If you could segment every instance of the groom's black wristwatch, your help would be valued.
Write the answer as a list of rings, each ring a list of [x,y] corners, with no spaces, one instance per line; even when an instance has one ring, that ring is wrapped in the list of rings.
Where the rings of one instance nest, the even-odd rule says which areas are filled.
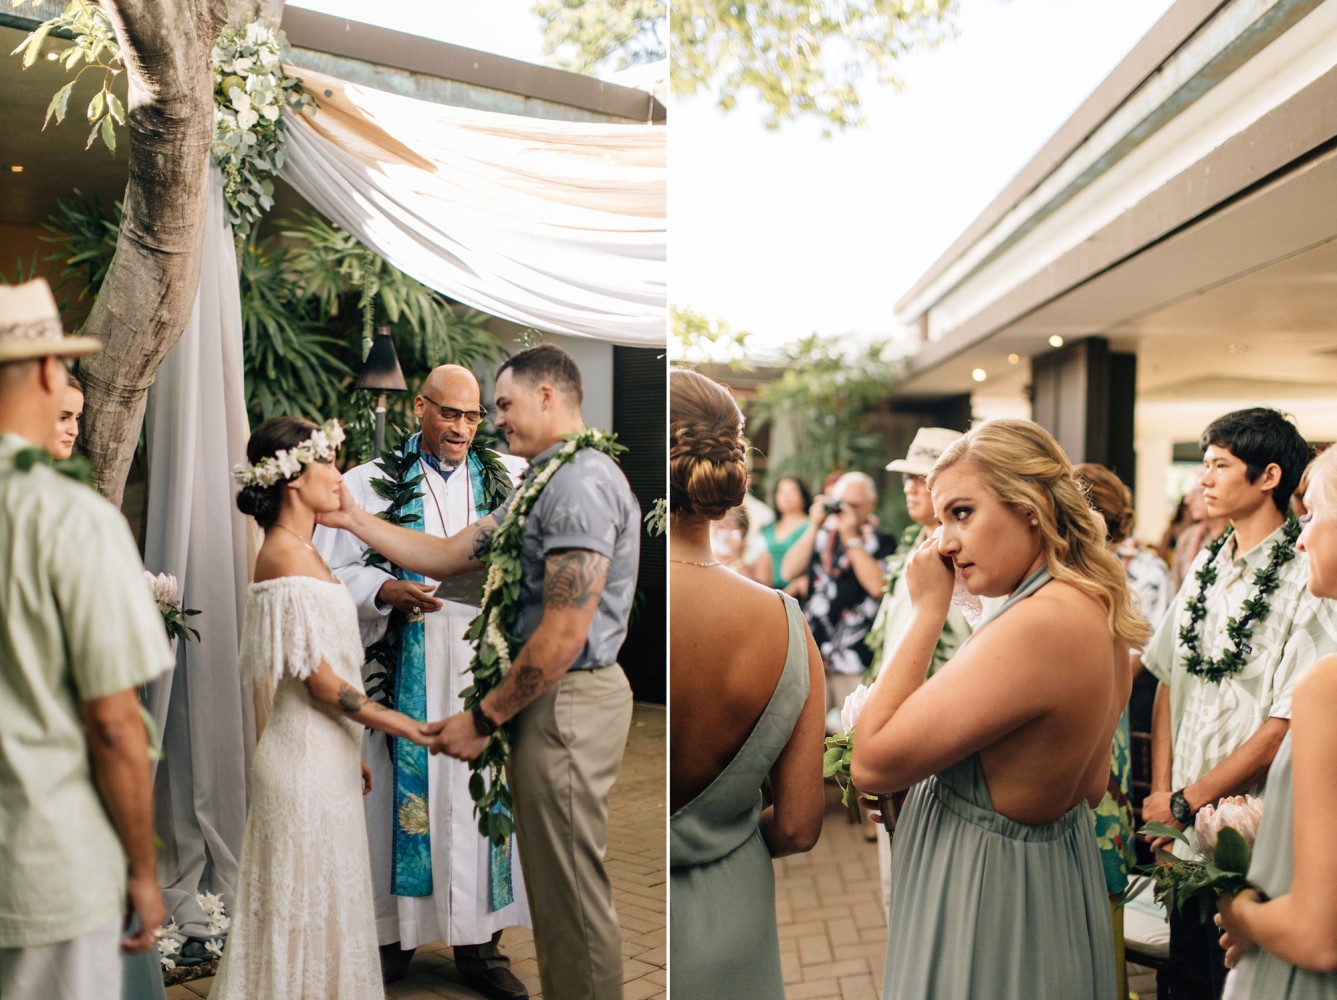
[[[1193,821],[1195,812],[1186,800],[1182,789],[1172,793],[1170,800],[1170,810],[1173,817],[1176,821],[1186,826]]]
[[[481,736],[491,736],[498,727],[487,715],[483,708],[480,700],[473,705],[471,711],[476,731]]]

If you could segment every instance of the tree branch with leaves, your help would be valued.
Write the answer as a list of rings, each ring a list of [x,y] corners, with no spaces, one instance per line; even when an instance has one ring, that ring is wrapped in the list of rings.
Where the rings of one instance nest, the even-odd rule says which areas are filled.
[[[670,14],[672,26],[671,80],[674,93],[693,95],[703,90],[715,92],[717,106],[726,111],[736,109],[741,95],[749,93],[760,99],[765,109],[764,123],[769,129],[803,116],[822,120],[826,134],[863,124],[862,87],[869,82],[900,87],[896,62],[910,52],[930,48],[951,35],[955,0],[772,0],[675,0]]]

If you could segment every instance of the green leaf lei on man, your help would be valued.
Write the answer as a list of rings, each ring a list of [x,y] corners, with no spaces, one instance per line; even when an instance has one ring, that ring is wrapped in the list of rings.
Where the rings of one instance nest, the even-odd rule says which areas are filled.
[[[469,666],[475,682],[463,692],[465,708],[470,709],[503,681],[509,670],[518,644],[513,632],[517,616],[522,575],[523,531],[526,517],[552,476],[581,449],[592,448],[614,458],[626,449],[616,441],[616,436],[587,427],[575,434],[561,437],[565,443],[518,490],[506,515],[492,536],[490,549],[481,557],[488,570],[479,613],[471,623],[464,637],[475,644],[475,653]],[[508,726],[502,725],[492,734],[484,751],[470,763],[471,774],[469,788],[479,820],[479,831],[495,843],[504,843],[512,835],[511,796],[503,770],[509,751]],[[490,781],[482,778],[487,771]]]

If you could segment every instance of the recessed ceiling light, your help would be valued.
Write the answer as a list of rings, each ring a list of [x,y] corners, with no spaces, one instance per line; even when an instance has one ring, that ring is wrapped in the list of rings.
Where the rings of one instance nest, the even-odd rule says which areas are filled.
[[[10,172],[15,173],[21,173],[24,171],[24,167],[19,164],[14,164],[9,167]]]
[[[975,368],[970,375],[975,382],[983,382],[987,379],[987,374],[985,370],[981,368]]]
[[[59,52],[53,51],[49,51],[46,55],[46,59],[49,61],[54,61],[58,60],[60,56]]]
[[[1012,353],[1008,355],[1007,359],[1009,363],[1014,365],[1020,362],[1020,358],[1019,354]]]
[[[1058,348],[1063,346],[1064,340],[1062,336],[1055,334],[1057,335],[1052,335],[1048,338],[1048,342],[1051,347]]]

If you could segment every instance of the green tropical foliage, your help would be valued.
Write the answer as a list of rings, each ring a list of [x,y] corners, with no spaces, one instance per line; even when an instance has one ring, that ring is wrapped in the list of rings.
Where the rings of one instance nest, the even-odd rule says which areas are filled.
[[[675,344],[673,354],[675,359],[691,364],[711,362],[727,364],[732,368],[741,367],[745,362],[751,331],[735,328],[725,320],[703,314],[685,307],[673,306],[671,310],[670,331]]]
[[[108,210],[97,194],[86,196],[76,187],[71,197],[57,199],[57,211],[43,227],[49,235],[44,240],[55,247],[55,252],[47,259],[59,261],[64,267],[58,277],[53,275],[53,291],[58,295],[73,290],[77,299],[91,302],[100,289],[109,268],[118,236],[123,207],[119,199]]]
[[[337,415],[345,423],[347,460],[353,464],[368,460],[374,451],[373,394],[349,388],[363,359],[373,326],[389,326],[410,392],[391,395],[387,427],[387,445],[394,448],[412,425],[412,400],[419,374],[448,361],[481,371],[491,367],[505,354],[500,344],[486,328],[487,314],[455,306],[449,299],[404,274],[361,245],[349,233],[311,213],[282,222],[284,242],[274,235],[251,237],[242,248],[239,271],[244,341],[243,356],[247,409],[253,424],[277,414],[295,414],[318,420]],[[52,283],[65,300],[95,297],[104,281],[115,248],[121,214],[119,201],[109,210],[99,199],[76,192],[62,201],[45,227],[54,252],[47,258],[61,266]]]
[[[872,425],[873,418],[898,378],[899,368],[887,343],[879,342],[852,348],[846,338],[813,334],[788,349],[778,379],[761,387],[756,400],[749,406],[750,424],[759,427],[788,420],[799,432],[804,446],[767,471],[771,486],[782,475],[795,474],[811,484],[820,484],[831,470],[876,470],[885,465],[885,440]]]
[[[333,402],[342,396],[344,384],[353,374],[341,339],[324,333],[317,305],[305,294],[294,272],[292,250],[269,238],[250,241],[243,247],[240,276],[244,338],[243,352],[247,408],[254,422],[285,413],[319,421],[325,419]]]

